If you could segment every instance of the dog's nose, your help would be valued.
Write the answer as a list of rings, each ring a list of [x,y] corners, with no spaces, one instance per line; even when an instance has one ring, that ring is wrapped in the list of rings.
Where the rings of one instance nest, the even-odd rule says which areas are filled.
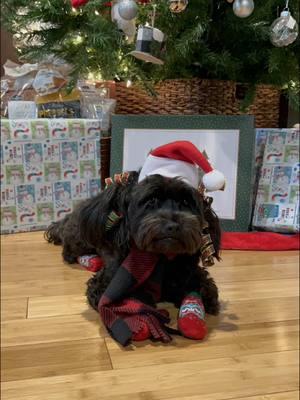
[[[165,226],[164,228],[166,233],[168,234],[172,234],[176,233],[179,229],[179,224],[175,222],[171,221],[168,221]]]

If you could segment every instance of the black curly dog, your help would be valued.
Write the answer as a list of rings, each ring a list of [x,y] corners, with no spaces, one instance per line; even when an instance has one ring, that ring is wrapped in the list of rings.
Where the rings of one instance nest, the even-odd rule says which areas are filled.
[[[122,183],[114,183],[95,197],[85,201],[62,221],[52,224],[44,235],[49,242],[63,245],[63,259],[69,263],[76,263],[78,256],[97,253],[102,257],[105,263],[105,268],[96,273],[87,283],[87,297],[90,304],[96,310],[101,296],[109,284],[116,271],[129,253],[130,246],[134,243],[141,250],[162,254],[162,259],[164,270],[161,301],[171,302],[178,308],[184,297],[193,290],[201,293],[206,312],[215,315],[219,312],[218,290],[216,284],[205,268],[199,266],[201,251],[201,233],[205,220],[209,225],[209,230],[215,250],[214,257],[219,260],[220,240],[220,230],[219,221],[209,204],[197,191],[179,179],[175,178],[166,178],[159,175],[151,175],[138,184],[138,172],[131,172],[126,184]],[[113,211],[122,216],[115,225],[107,229],[108,216]],[[141,291],[137,296],[139,300],[153,306],[153,299],[148,297]],[[174,255],[171,260],[164,256],[169,253]]]

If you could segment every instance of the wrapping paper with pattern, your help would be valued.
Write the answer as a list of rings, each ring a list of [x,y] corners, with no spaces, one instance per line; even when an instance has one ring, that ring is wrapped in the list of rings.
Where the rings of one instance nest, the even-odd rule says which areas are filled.
[[[68,120],[37,119],[33,120],[1,120],[1,146],[0,150],[1,166],[1,233],[9,233],[45,229],[51,222],[60,220],[67,214],[71,212],[78,202],[95,195],[100,192],[100,123],[96,120],[73,119]]]
[[[253,222],[253,227],[270,231],[283,232],[299,232],[299,194],[300,174],[299,151],[299,130],[295,129],[265,129],[263,130],[257,130],[256,139],[256,167],[259,171],[259,175],[254,213]]]

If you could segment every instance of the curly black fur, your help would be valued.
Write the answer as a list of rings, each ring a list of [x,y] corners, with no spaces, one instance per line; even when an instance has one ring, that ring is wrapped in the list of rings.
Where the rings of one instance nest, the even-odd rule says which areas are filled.
[[[220,231],[219,220],[211,208],[209,203],[202,198],[197,191],[176,178],[166,178],[159,175],[153,175],[138,183],[138,172],[131,172],[127,184],[114,183],[97,196],[84,202],[62,221],[51,225],[45,234],[45,238],[51,243],[63,245],[63,259],[69,263],[75,263],[78,256],[97,253],[102,257],[105,263],[105,268],[96,273],[87,283],[87,297],[91,306],[96,309],[101,296],[109,284],[116,271],[128,254],[132,243],[142,250],[158,253],[161,257],[161,266],[164,270],[164,276],[161,300],[171,302],[179,307],[185,295],[192,291],[199,291],[202,295],[205,308],[208,313],[216,315],[219,311],[218,290],[213,280],[205,268],[198,266],[201,254],[201,234],[205,221],[209,223],[209,230],[215,249],[215,258],[219,260],[220,242]],[[122,216],[110,230],[106,229],[108,215],[113,211]],[[148,304],[153,303],[141,292],[138,297]],[[172,258],[164,256],[172,254]]]

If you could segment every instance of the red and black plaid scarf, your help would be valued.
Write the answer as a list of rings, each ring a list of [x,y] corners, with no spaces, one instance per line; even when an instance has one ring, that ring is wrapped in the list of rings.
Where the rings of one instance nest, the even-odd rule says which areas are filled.
[[[154,254],[146,252],[133,248],[127,257],[117,271],[109,285],[99,301],[98,309],[103,322],[114,339],[124,346],[130,342],[132,335],[139,332],[144,324],[147,324],[153,338],[168,343],[171,339],[164,325],[170,321],[165,311],[156,309],[148,305],[143,303],[134,296],[137,289],[142,288],[143,293],[151,295],[156,302],[160,300],[163,271],[158,264],[159,256]]]

